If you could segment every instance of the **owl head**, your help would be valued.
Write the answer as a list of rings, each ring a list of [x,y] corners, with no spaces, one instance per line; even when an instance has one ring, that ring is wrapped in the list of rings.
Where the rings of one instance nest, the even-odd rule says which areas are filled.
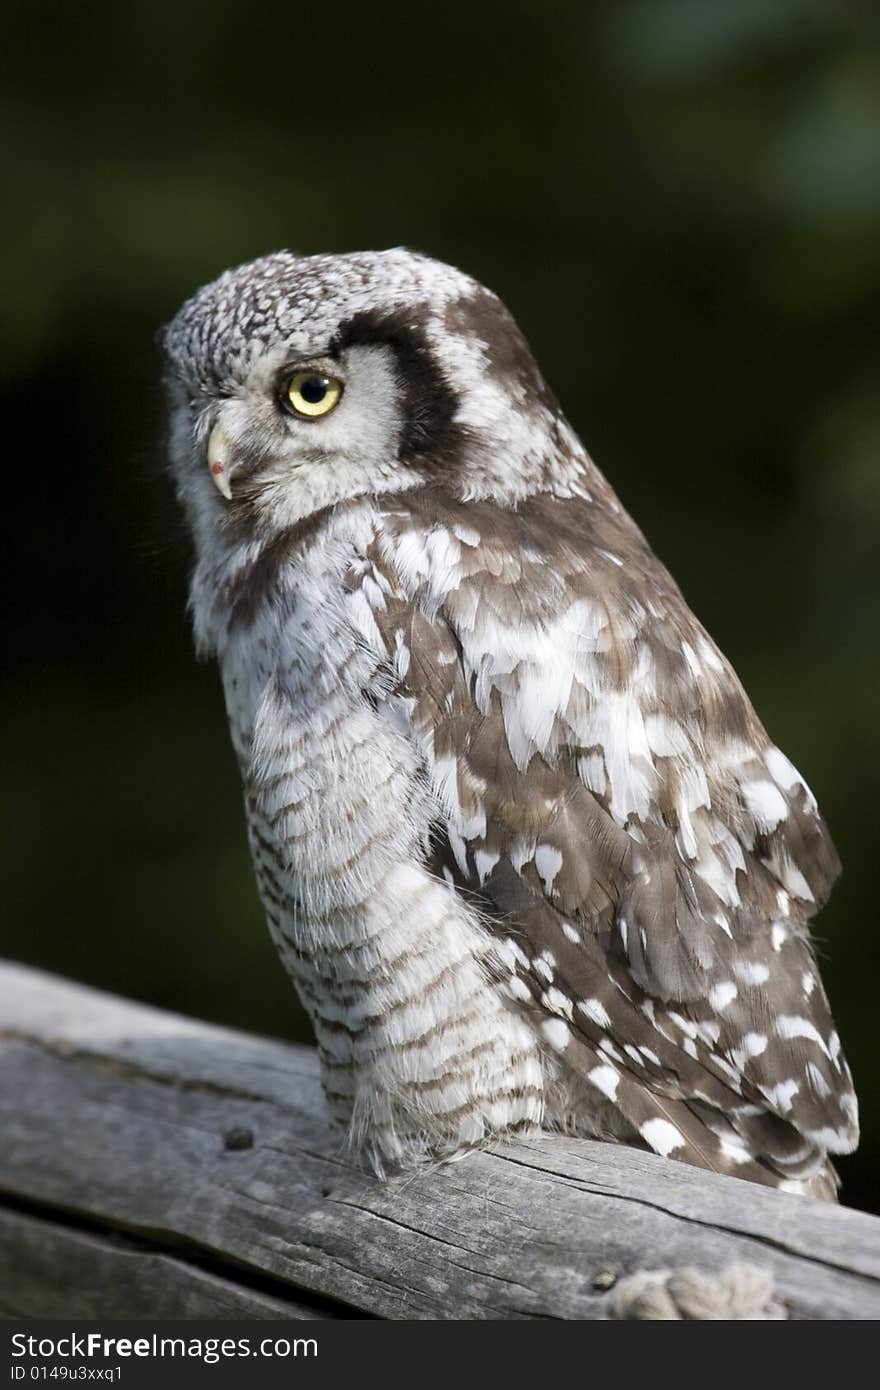
[[[172,407],[171,454],[177,486],[198,537],[227,533],[270,534],[348,498],[436,484],[463,497],[491,496],[513,500],[539,488],[547,475],[569,473],[583,456],[512,317],[496,296],[453,267],[402,249],[304,258],[282,251],[227,272],[188,301],[164,333]]]

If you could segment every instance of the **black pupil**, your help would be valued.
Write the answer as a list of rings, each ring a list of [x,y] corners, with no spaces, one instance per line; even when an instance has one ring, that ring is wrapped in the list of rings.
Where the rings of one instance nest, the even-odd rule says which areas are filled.
[[[329,385],[328,379],[316,376],[306,378],[301,384],[299,390],[303,400],[310,404],[318,404],[325,398]]]

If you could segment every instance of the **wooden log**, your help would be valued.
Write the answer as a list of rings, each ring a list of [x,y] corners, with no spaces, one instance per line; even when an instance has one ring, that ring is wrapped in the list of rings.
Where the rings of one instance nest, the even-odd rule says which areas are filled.
[[[127,1318],[147,1315],[157,1318],[218,1318],[311,1319],[333,1316],[283,1293],[279,1296],[241,1283],[241,1272],[220,1276],[184,1257],[171,1255],[120,1235],[79,1229],[52,1215],[47,1219],[0,1206],[0,1316],[55,1318]]]
[[[609,1316],[615,1282],[642,1270],[695,1267],[712,1274],[739,1260],[770,1270],[789,1317],[821,1319],[880,1318],[880,1221],[863,1213],[784,1194],[619,1146],[552,1136],[489,1150],[411,1177],[378,1182],[350,1160],[341,1135],[327,1120],[314,1051],[236,1033],[105,994],[9,963],[0,967],[0,1308],[5,1316],[473,1319],[600,1319]]]

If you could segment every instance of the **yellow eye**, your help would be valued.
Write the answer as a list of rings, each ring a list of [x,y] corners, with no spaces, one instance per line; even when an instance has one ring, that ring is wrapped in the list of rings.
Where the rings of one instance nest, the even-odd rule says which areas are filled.
[[[309,418],[321,417],[333,410],[341,398],[343,387],[342,383],[338,380],[315,371],[301,371],[294,374],[287,385],[287,399],[294,412],[298,415]]]

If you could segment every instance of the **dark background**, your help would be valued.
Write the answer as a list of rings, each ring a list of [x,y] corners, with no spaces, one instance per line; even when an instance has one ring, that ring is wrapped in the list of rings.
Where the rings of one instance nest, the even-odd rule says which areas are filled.
[[[162,465],[163,410],[155,332],[188,294],[227,266],[283,246],[304,252],[406,244],[463,266],[507,299],[576,427],[741,675],[769,729],[811,782],[831,823],[846,871],[816,929],[823,969],[862,1099],[865,1136],[860,1155],[843,1163],[846,1201],[872,1207],[880,1143],[877,1046],[878,543],[879,525],[880,47],[872,7],[793,0],[612,0],[608,3],[335,4],[39,3],[6,5],[1,161],[8,189],[2,224],[3,473],[10,635],[0,717],[4,782],[3,949],[13,957],[169,1007],[280,1036],[305,1037],[304,1021],[267,938],[250,873],[237,782],[215,673],[192,661],[185,609],[187,546]]]

